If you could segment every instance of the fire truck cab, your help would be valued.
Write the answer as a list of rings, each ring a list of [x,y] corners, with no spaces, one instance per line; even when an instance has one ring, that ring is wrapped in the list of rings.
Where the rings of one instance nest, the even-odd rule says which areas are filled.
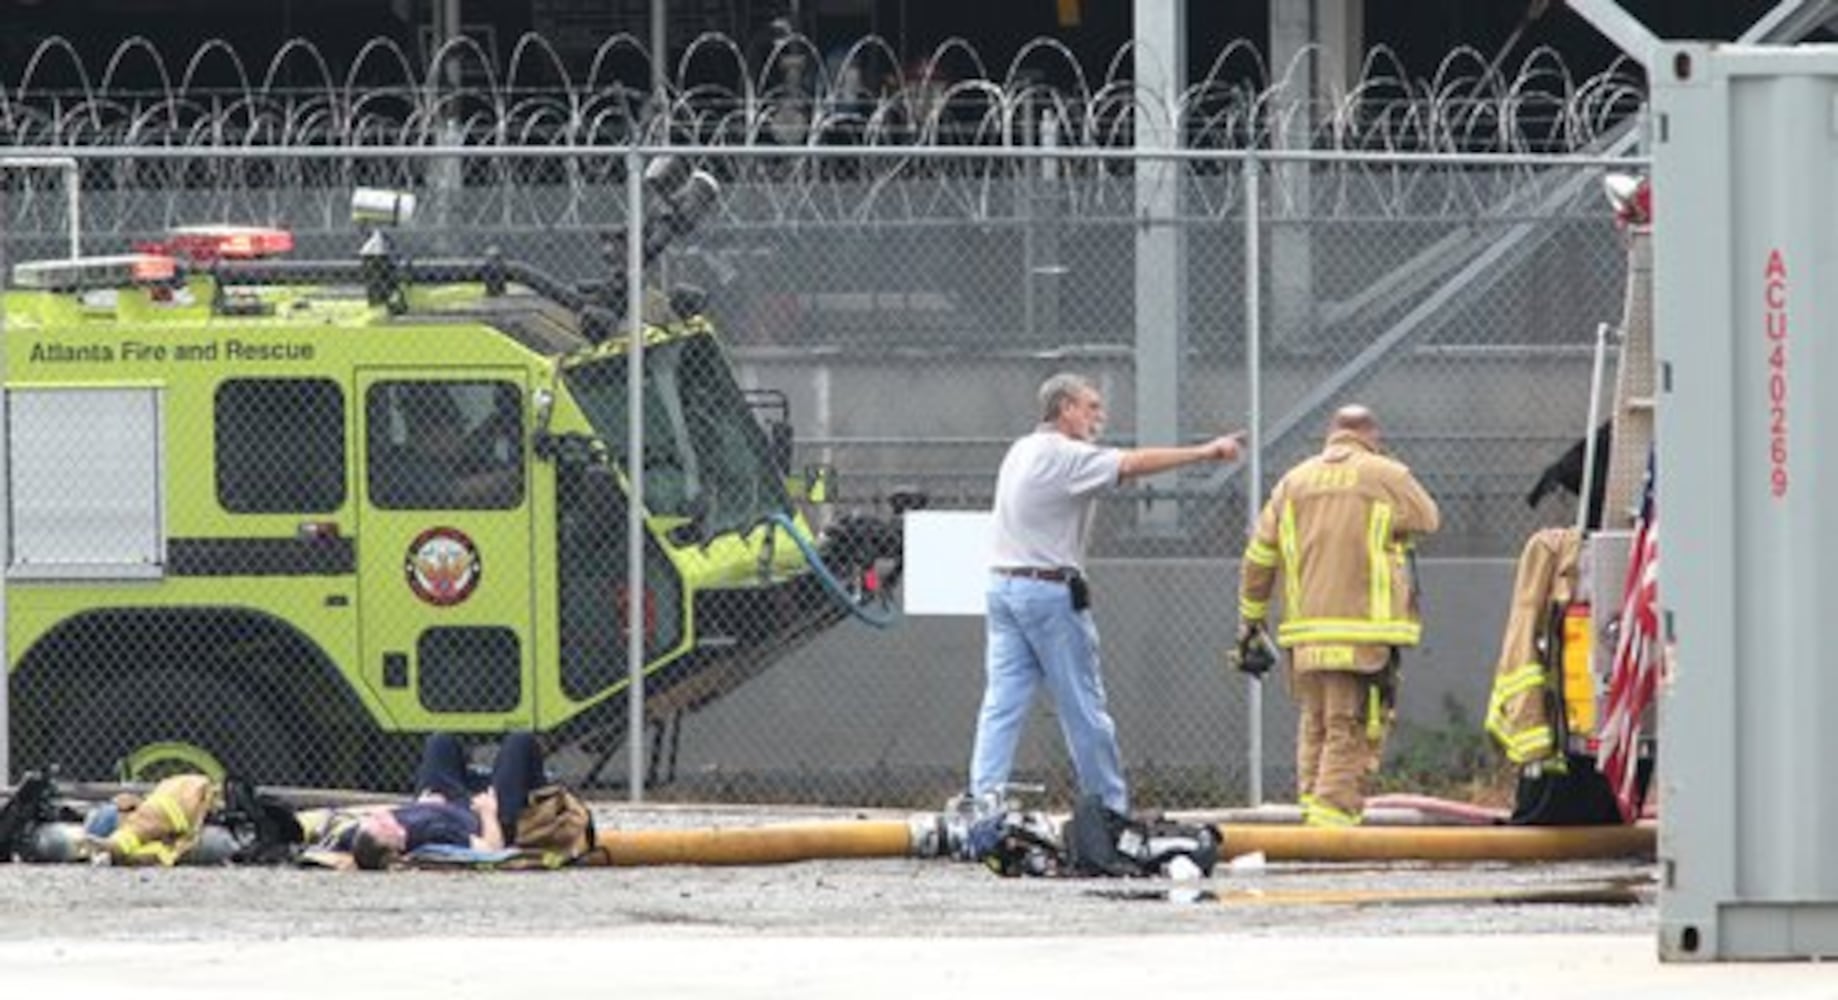
[[[644,292],[644,593],[628,592],[628,355],[622,282],[574,286],[490,253],[477,260],[406,261],[375,234],[358,260],[313,263],[283,258],[293,241],[283,230],[177,230],[155,254],[19,264],[4,297],[11,532],[7,617],[15,769],[57,767],[66,778],[152,777],[176,769],[231,770],[268,783],[395,787],[424,732],[532,730],[610,750],[625,721],[627,608],[641,599],[647,719],[668,720],[710,702],[898,582],[898,533],[887,522],[852,516],[815,538],[794,494],[819,477],[790,475],[790,424],[758,417],[697,294]],[[647,219],[647,254],[694,219]]]

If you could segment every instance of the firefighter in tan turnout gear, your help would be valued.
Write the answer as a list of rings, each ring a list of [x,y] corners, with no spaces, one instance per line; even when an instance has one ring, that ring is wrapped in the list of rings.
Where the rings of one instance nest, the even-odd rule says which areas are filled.
[[[1268,646],[1264,632],[1272,592],[1281,579],[1283,620],[1276,631],[1276,644],[1290,651],[1295,699],[1299,705],[1296,782],[1306,824],[1338,827],[1360,823],[1366,787],[1377,767],[1396,689],[1399,647],[1418,645],[1420,630],[1408,548],[1414,539],[1439,528],[1438,506],[1406,466],[1382,453],[1378,420],[1368,408],[1351,404],[1334,413],[1324,449],[1290,470],[1274,488],[1242,561],[1238,667],[1259,676],[1273,658],[1255,654]]]

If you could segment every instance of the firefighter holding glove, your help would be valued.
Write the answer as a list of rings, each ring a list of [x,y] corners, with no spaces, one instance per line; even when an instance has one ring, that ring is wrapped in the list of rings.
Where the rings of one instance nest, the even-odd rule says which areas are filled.
[[[1261,680],[1275,665],[1278,657],[1263,620],[1247,620],[1240,624],[1235,646],[1229,657],[1229,664],[1238,671],[1253,678]]]
[[[1366,406],[1348,405],[1333,415],[1324,450],[1291,469],[1275,487],[1243,556],[1240,592],[1240,633],[1232,661],[1239,670],[1257,677],[1275,663],[1265,627],[1272,595],[1281,581],[1282,620],[1276,631],[1276,646],[1290,651],[1294,693],[1298,706],[1297,791],[1307,825],[1346,826],[1361,822],[1366,788],[1376,770],[1395,695],[1398,649],[1419,643],[1420,627],[1408,546],[1414,539],[1437,531],[1440,516],[1434,501],[1405,465],[1383,454],[1377,417]]]

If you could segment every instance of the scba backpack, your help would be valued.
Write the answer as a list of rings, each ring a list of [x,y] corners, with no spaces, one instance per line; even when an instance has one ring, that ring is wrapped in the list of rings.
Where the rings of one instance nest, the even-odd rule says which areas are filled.
[[[226,777],[221,788],[222,807],[214,820],[230,831],[236,847],[229,859],[233,864],[267,865],[291,863],[305,847],[308,839],[295,811],[284,801],[237,776]]]
[[[1139,817],[1112,812],[1094,795],[1081,801],[1069,820],[1059,829],[1042,814],[1011,810],[986,816],[970,827],[964,852],[1001,876],[1084,877],[1174,877],[1211,876],[1222,853],[1222,834],[1211,825],[1181,823],[1156,814]]]
[[[544,864],[553,867],[575,863],[595,848],[596,834],[592,812],[581,798],[563,784],[551,784],[532,791],[525,808],[517,815],[514,846],[542,853]]]
[[[38,772],[26,772],[0,811],[0,863],[22,860],[40,860],[35,855],[35,835],[40,828],[63,822],[81,822],[81,814],[61,804],[58,786],[47,776]]]
[[[1081,800],[1064,830],[1068,872],[1077,876],[1144,877],[1171,874],[1176,860],[1184,858],[1202,876],[1211,876],[1222,852],[1221,831],[1211,825],[1179,823],[1158,814],[1139,817],[1120,814],[1109,809],[1094,795]]]

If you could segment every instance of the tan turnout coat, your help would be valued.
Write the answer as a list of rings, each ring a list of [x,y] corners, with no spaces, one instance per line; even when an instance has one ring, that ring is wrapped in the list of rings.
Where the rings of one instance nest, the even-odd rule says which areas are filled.
[[[1297,669],[1375,669],[1383,660],[1354,655],[1354,650],[1418,645],[1420,626],[1407,548],[1413,539],[1437,531],[1440,521],[1437,504],[1404,464],[1377,452],[1355,433],[1341,431],[1330,434],[1323,451],[1294,467],[1275,487],[1244,554],[1240,599],[1242,621],[1265,621],[1272,592],[1281,579],[1283,619],[1276,631],[1277,644],[1285,648],[1331,647],[1348,651],[1344,658],[1297,659]]]

